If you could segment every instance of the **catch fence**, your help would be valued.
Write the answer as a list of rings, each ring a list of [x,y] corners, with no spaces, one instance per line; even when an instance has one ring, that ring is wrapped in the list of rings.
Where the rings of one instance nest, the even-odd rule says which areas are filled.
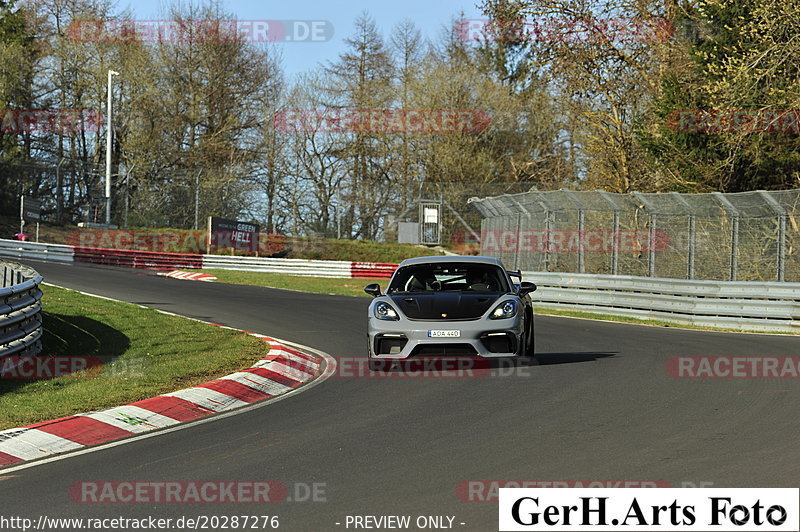
[[[800,281],[800,206],[800,190],[690,194],[668,193],[644,193],[618,194],[601,191],[579,191],[560,190],[543,192],[534,191],[483,198],[471,198],[470,203],[482,214],[480,246],[482,254],[501,258],[508,268],[530,271],[567,272],[658,277],[663,278],[750,281]]]

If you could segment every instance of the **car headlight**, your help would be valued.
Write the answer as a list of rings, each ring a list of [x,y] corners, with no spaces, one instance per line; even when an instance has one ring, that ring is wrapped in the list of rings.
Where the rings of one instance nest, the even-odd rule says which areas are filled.
[[[378,302],[375,306],[374,310],[374,314],[376,318],[383,320],[393,321],[400,320],[397,311],[390,305],[384,302]]]
[[[507,300],[496,307],[492,312],[489,319],[505,319],[513,317],[516,313],[517,305],[515,301],[511,300]]]

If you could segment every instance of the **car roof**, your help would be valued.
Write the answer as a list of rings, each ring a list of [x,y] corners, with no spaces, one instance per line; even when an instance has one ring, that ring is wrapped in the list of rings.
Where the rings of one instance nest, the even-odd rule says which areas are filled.
[[[447,255],[443,256],[429,256],[406,259],[400,263],[399,267],[424,264],[459,263],[490,264],[505,269],[500,259],[492,257],[482,256],[458,255]]]

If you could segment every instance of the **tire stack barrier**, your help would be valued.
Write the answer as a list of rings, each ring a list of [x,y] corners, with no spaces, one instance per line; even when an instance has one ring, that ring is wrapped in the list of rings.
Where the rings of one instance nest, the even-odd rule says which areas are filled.
[[[38,354],[41,350],[42,323],[41,308],[42,293],[39,286],[43,279],[35,270],[17,263],[0,261],[0,272],[2,276],[2,288],[0,288],[0,357],[11,355],[26,356],[32,356]]]

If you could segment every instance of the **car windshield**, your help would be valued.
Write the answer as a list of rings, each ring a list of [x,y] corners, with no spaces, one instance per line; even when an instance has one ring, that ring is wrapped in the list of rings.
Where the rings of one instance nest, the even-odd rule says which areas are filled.
[[[504,293],[508,291],[508,285],[503,270],[493,265],[476,263],[435,263],[407,266],[399,269],[389,285],[388,292],[401,292],[406,293],[415,292],[466,291],[496,293]]]

